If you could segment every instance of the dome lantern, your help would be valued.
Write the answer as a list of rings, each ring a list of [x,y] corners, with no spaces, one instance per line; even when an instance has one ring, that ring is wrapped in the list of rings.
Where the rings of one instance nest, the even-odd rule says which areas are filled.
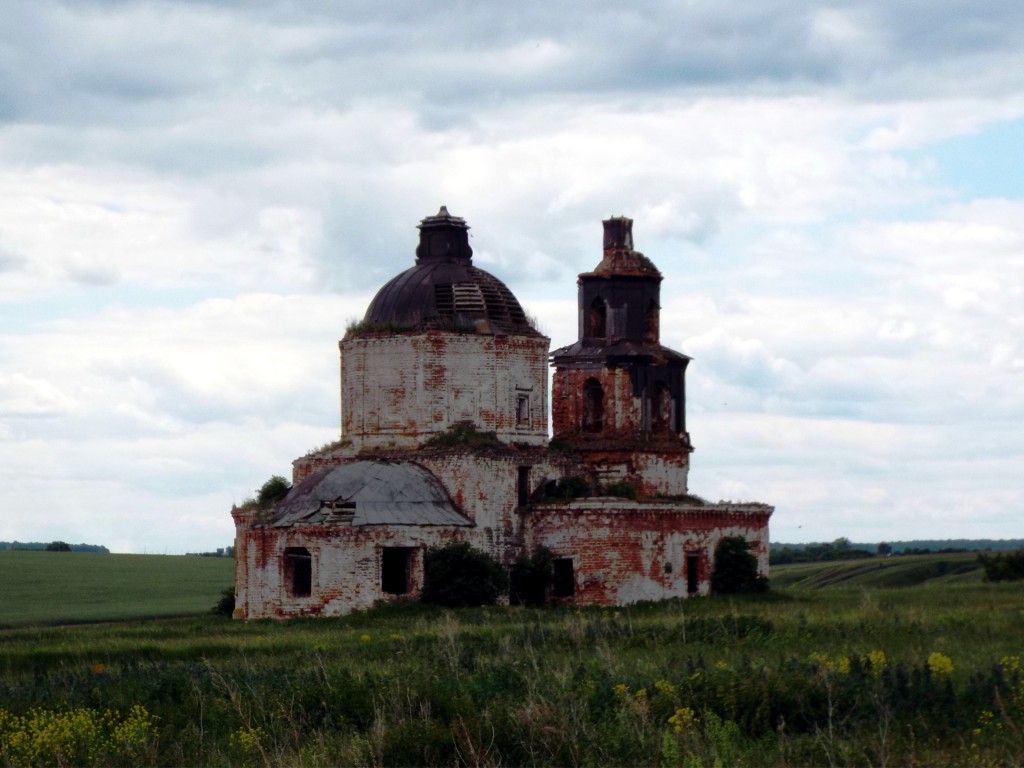
[[[416,253],[416,263],[421,264],[427,261],[471,261],[472,251],[468,239],[469,228],[465,219],[451,215],[445,206],[441,206],[437,215],[423,218],[418,226],[420,233],[420,238]]]

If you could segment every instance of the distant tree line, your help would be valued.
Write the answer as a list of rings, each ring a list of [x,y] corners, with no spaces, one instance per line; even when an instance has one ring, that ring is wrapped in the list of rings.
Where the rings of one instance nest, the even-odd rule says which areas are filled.
[[[102,545],[88,544],[69,544],[62,541],[38,542],[0,541],[0,550],[24,550],[47,551],[64,551],[109,554],[109,549]]]
[[[188,556],[215,557],[234,557],[234,548],[232,545],[227,547],[218,548],[214,551],[198,552],[189,552],[185,554]]]
[[[770,553],[770,563],[777,565],[796,563],[831,561],[875,557],[877,550],[869,550],[856,547],[846,538],[839,538],[830,543],[826,543],[802,545],[798,548],[785,547],[779,550],[772,549]]]

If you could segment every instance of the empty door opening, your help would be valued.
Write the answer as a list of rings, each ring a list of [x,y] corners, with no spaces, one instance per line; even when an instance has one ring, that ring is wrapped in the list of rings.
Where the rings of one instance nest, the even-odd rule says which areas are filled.
[[[386,593],[396,595],[404,595],[410,591],[410,566],[412,549],[401,547],[389,547],[382,550],[381,571],[381,580],[382,590]]]
[[[556,558],[553,563],[552,593],[555,598],[568,598],[575,596],[575,581],[573,561],[572,558]]]

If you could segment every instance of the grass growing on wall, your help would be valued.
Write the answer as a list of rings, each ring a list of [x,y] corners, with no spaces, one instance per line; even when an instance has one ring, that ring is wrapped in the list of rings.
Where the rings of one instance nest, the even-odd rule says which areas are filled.
[[[24,626],[32,624],[71,623],[203,614],[215,604],[224,588],[233,585],[233,558],[81,553],[80,552],[0,551],[0,627]]]
[[[1023,592],[1016,584],[976,584],[898,589],[785,590],[766,595],[679,601],[617,609],[537,609],[488,607],[453,611],[414,605],[392,606],[343,618],[247,623],[206,617],[142,623],[8,630],[0,633],[0,707],[17,717],[31,711],[112,711],[124,717],[138,706],[152,719],[150,757],[161,764],[338,765],[496,764],[509,765],[1013,765],[1024,759],[1014,728],[1024,727],[1024,687],[1021,683]]]

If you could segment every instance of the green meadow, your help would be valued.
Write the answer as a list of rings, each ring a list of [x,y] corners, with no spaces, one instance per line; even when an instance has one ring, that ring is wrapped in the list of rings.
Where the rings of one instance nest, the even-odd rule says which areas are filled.
[[[224,590],[233,584],[233,560],[229,558],[2,550],[0,558],[0,628],[42,624],[62,624],[193,615],[208,611]]]
[[[1024,764],[1024,632],[1024,588],[1019,584],[984,584],[971,558],[946,555],[872,561],[878,568],[865,570],[863,561],[775,568],[771,593],[747,597],[693,599],[615,609],[536,609],[497,607],[450,611],[415,605],[388,606],[342,618],[242,623],[204,613],[220,593],[214,588],[191,617],[72,626],[21,626],[0,631],[0,765],[514,765],[815,766],[824,765],[1007,766]],[[202,559],[181,558],[190,567]]]

